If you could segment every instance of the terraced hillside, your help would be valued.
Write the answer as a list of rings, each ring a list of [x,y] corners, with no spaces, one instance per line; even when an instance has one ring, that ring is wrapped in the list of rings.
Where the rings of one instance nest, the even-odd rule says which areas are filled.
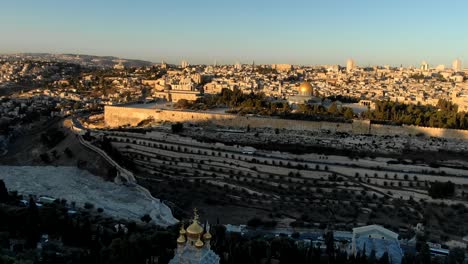
[[[400,233],[410,235],[412,226],[422,222],[429,226],[435,239],[441,239],[442,232],[458,238],[465,235],[463,221],[468,218],[467,200],[468,172],[462,168],[444,167],[433,168],[423,164],[399,164],[390,158],[350,158],[342,156],[317,154],[298,155],[260,150],[251,155],[243,153],[243,146],[229,146],[216,143],[199,142],[189,137],[183,137],[161,129],[148,133],[136,133],[109,131],[100,132],[104,139],[97,143],[114,157],[136,173],[138,182],[149,189],[156,197],[169,201],[176,215],[187,212],[194,206],[200,207],[211,221],[219,221],[225,223],[245,223],[255,217],[263,219],[265,227],[277,225],[310,228],[322,228],[331,223],[337,228],[348,229],[355,226],[374,223],[383,225]],[[428,194],[428,190],[437,181],[454,183],[455,189],[454,195],[448,199],[432,199]]]

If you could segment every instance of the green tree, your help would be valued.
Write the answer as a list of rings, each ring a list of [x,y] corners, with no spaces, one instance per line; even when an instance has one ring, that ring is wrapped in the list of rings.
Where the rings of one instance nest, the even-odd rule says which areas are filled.
[[[354,117],[354,113],[352,109],[352,108],[347,107],[345,111],[344,112],[343,116],[347,119],[352,119]]]
[[[180,101],[179,99],[175,105],[174,103],[174,107],[180,109],[187,109],[191,107],[192,105],[188,100],[184,99],[180,99]]]
[[[326,252],[329,258],[334,258],[335,252],[334,236],[333,231],[329,231],[325,234],[324,238],[326,247]]]
[[[338,111],[337,103],[335,102],[333,102],[328,109],[328,112],[333,115],[334,115],[338,114],[339,110]]]
[[[80,109],[81,108],[81,104],[79,102],[75,102],[74,106],[73,104],[73,109],[76,110]]]
[[[9,196],[8,195],[8,191],[5,184],[3,180],[0,179],[0,202],[5,202],[7,201]]]
[[[431,185],[428,191],[428,193],[433,199],[442,198],[453,196],[455,191],[455,184],[450,181],[446,182],[440,182],[436,181],[431,184]]]
[[[146,222],[144,223],[148,223],[153,219],[147,214],[145,214],[141,219],[141,221]]]
[[[418,261],[419,259],[419,263],[431,264],[431,255],[429,247],[426,241],[425,237],[419,237],[417,240],[417,249],[419,246],[419,253],[417,256]]]
[[[35,248],[40,238],[39,222],[40,220],[39,216],[39,212],[35,201],[33,197],[30,197],[28,207],[26,218],[25,230],[26,240],[26,247],[31,248]]]
[[[171,129],[173,133],[178,133],[182,132],[184,128],[182,123],[181,123],[177,122],[179,123],[173,124],[171,125]]]
[[[389,264],[390,262],[388,252],[385,252],[379,260],[379,262],[377,263],[382,264]]]
[[[464,263],[465,257],[465,250],[462,248],[453,248],[452,250],[451,248],[448,258],[448,263],[451,264],[460,264]]]

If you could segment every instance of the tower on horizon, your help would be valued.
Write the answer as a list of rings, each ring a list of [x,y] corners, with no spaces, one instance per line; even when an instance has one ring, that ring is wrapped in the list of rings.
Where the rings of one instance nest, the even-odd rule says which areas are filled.
[[[235,67],[236,70],[241,70],[242,69],[242,65],[238,62],[236,62],[234,67]]]
[[[184,61],[181,61],[181,67],[184,68],[188,67],[189,65],[189,64],[186,60],[182,60]]]
[[[420,69],[424,71],[428,71],[429,69],[429,65],[426,61],[422,61],[421,63],[421,67]]]
[[[456,72],[458,72],[462,70],[462,63],[460,59],[455,59],[452,64],[452,69]]]
[[[347,62],[346,66],[346,70],[349,72],[353,70],[355,67],[355,63],[353,59],[348,59]]]
[[[166,69],[167,67],[167,65],[165,61],[163,60],[161,60],[161,67],[162,69]]]

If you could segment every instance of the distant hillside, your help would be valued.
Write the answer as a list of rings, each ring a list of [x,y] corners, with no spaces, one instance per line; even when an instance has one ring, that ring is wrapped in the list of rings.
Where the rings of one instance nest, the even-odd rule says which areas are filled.
[[[95,67],[112,67],[120,62],[121,62],[127,67],[135,67],[150,66],[154,64],[154,63],[148,61],[127,59],[110,56],[100,56],[77,54],[60,54],[38,53],[22,53],[18,54],[4,55],[5,56],[12,56],[19,57],[27,59],[36,60],[59,61],[79,64],[84,66]]]

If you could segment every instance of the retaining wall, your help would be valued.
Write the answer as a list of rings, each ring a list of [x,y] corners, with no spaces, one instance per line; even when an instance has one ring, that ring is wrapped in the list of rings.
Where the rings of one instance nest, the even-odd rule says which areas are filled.
[[[397,135],[415,135],[422,134],[433,137],[463,139],[468,139],[468,130],[463,130],[436,128],[413,126],[395,126],[375,124],[371,125],[369,120],[355,120],[351,123],[344,123],[296,120],[273,118],[266,118],[250,116],[240,116],[231,114],[198,112],[192,111],[150,109],[115,106],[105,106],[104,118],[107,126],[114,127],[125,125],[135,125],[144,120],[150,118],[157,120],[175,122],[210,123],[223,126],[246,127],[265,127],[282,129],[319,131],[320,130],[328,130],[332,132],[344,132],[354,134]]]

